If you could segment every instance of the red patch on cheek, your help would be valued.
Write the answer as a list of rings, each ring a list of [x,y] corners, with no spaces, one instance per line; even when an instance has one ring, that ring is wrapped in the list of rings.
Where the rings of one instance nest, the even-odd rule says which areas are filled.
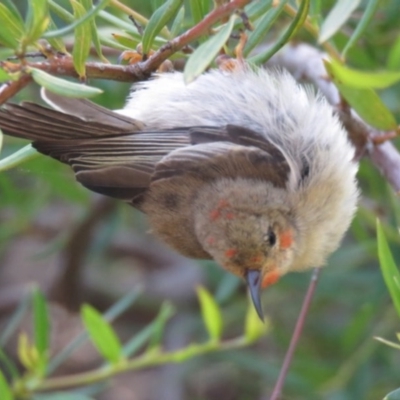
[[[233,248],[232,248],[225,250],[225,255],[227,258],[231,258],[237,254],[237,250]]]
[[[220,211],[217,209],[213,210],[212,210],[209,215],[210,220],[213,221],[217,220],[220,216]]]
[[[283,249],[287,249],[291,247],[293,243],[293,235],[292,230],[289,229],[283,232],[282,232],[279,238],[280,240],[280,247]]]
[[[206,239],[207,244],[212,245],[214,245],[216,241],[214,237],[211,236]]]
[[[279,273],[275,270],[273,270],[265,275],[262,282],[262,288],[265,288],[271,285],[272,285],[278,281],[280,277]]]
[[[234,213],[230,212],[229,212],[225,215],[226,219],[227,219],[231,220],[235,218],[235,217]]]

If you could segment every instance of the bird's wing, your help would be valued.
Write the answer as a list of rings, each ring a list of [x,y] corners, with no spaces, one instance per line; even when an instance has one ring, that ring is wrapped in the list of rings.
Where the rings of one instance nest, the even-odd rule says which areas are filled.
[[[101,194],[127,201],[133,205],[138,206],[151,181],[155,166],[165,155],[178,147],[187,146],[189,142],[188,130],[170,130],[162,132],[149,132],[129,134],[116,134],[111,137],[54,141],[42,141],[34,142],[33,146],[39,151],[71,166],[75,173],[77,180],[87,188]]]
[[[239,126],[228,125],[222,128],[203,127],[199,128],[191,128],[190,133],[192,146],[183,147],[175,150],[164,157],[157,165],[152,180],[154,182],[185,175],[195,176],[203,180],[211,180],[219,178],[234,178],[238,177],[265,180],[277,187],[286,187],[291,169],[284,155],[279,148],[256,132]]]
[[[98,107],[98,119],[94,114],[88,119],[88,110],[84,111],[86,117],[67,114],[31,103],[23,103],[19,105],[9,104],[0,110],[0,127],[7,134],[33,141],[32,145],[39,151],[71,166],[75,172],[77,180],[89,189],[102,194],[129,201],[134,205],[138,205],[142,196],[149,186],[155,165],[161,158],[178,147],[189,145],[188,129],[179,129],[162,132],[138,132],[134,119],[132,124],[127,123],[123,130],[118,123],[120,115],[116,114],[106,124],[102,122],[101,115],[105,109]],[[117,122],[117,127],[113,126],[113,122]],[[97,106],[90,108],[94,111]]]

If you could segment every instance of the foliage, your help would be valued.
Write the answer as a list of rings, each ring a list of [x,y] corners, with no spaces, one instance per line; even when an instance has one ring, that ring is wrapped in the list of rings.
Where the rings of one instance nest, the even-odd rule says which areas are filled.
[[[53,161],[36,155],[30,146],[22,147],[19,140],[4,137],[0,163],[0,265],[0,290],[5,293],[8,285],[6,271],[29,270],[28,277],[37,270],[36,278],[45,288],[46,261],[67,268],[69,259],[86,270],[78,276],[85,283],[73,287],[71,294],[88,302],[101,292],[102,300],[93,303],[100,310],[126,292],[135,279],[149,285],[136,303],[137,292],[122,297],[111,310],[112,319],[85,304],[80,312],[87,331],[52,355],[50,333],[55,324],[47,302],[38,289],[23,297],[13,314],[2,317],[8,321],[0,335],[0,394],[6,400],[30,396],[36,399],[90,399],[105,387],[94,383],[127,371],[169,363],[185,363],[185,369],[178,369],[179,381],[190,399],[213,398],[209,392],[193,380],[192,376],[202,376],[210,387],[223,387],[227,398],[253,399],[271,391],[291,335],[309,277],[305,274],[291,274],[265,293],[266,310],[272,327],[265,339],[250,347],[265,331],[250,310],[246,320],[244,336],[240,334],[247,301],[240,282],[209,263],[202,262],[202,278],[215,296],[215,300],[202,289],[198,291],[205,329],[201,328],[200,311],[187,291],[198,279],[184,281],[184,273],[176,273],[169,263],[172,255],[159,247],[160,257],[149,260],[149,250],[156,245],[144,233],[147,227],[140,214],[123,205],[103,203],[75,183],[67,169]],[[189,82],[214,63],[222,47],[226,54],[233,56],[238,42],[235,38],[245,25],[241,17],[232,13],[202,30],[193,28],[225,2],[206,0],[99,1],[83,0],[45,0],[19,1],[3,0],[0,5],[0,82],[34,82],[56,92],[78,97],[89,97],[101,92],[94,100],[110,108],[120,108],[135,76],[126,73],[131,65],[119,65],[117,69],[111,69],[123,51],[139,50],[150,57],[169,41],[175,41],[190,31],[192,40],[168,57],[175,62],[185,61],[184,73]],[[400,213],[397,197],[368,159],[361,160],[359,178],[363,199],[349,235],[323,272],[313,306],[285,388],[285,399],[380,399],[398,386],[398,352],[372,339],[392,335],[398,323],[378,266],[377,247],[385,281],[398,311],[398,284],[386,239],[392,247],[394,260],[400,257],[398,229]],[[253,64],[264,63],[290,40],[307,42],[327,52],[326,69],[344,98],[371,127],[396,131],[400,113],[399,78],[400,64],[400,42],[397,0],[312,0],[292,1],[252,0],[243,8],[254,30],[250,31],[242,54]],[[102,368],[54,378],[54,372],[70,358],[74,349],[89,338],[104,359]],[[138,316],[129,321],[129,332],[139,332],[130,337],[120,335],[115,318],[132,306]],[[47,56],[46,63],[55,63],[61,53],[71,56],[71,69],[42,70],[43,59],[37,56],[37,51]],[[168,326],[175,327],[176,336],[182,338],[180,350],[162,350]],[[12,101],[37,100],[39,91],[35,85],[26,86]],[[33,311],[33,335],[18,333],[20,325],[31,306]],[[185,322],[174,323],[170,303],[162,305],[165,297],[173,299],[178,314]],[[174,257],[174,263],[183,265],[182,270],[198,273],[191,263]],[[11,346],[18,347],[20,370],[9,353]],[[120,243],[128,240],[133,249],[130,254]],[[380,219],[378,243],[375,238],[377,215]],[[144,29],[143,35],[129,17]],[[126,78],[116,80],[116,70]],[[77,391],[69,388],[79,384],[83,387]],[[14,276],[13,284],[23,279]],[[11,343],[16,335],[19,343]]]

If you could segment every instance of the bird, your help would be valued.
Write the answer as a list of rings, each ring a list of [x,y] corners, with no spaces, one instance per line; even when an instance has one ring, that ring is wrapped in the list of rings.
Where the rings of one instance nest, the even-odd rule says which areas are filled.
[[[9,103],[0,109],[0,127],[5,134],[29,140],[37,151],[71,166],[77,181],[90,190],[128,203],[146,214],[153,233],[183,256],[198,259],[213,259],[225,270],[245,280],[258,316],[263,319],[261,296],[262,289],[277,282],[284,274],[324,266],[329,255],[337,249],[354,216],[359,194],[356,179],[358,165],[354,157],[354,149],[336,114],[323,96],[311,87],[299,85],[287,71],[256,68],[244,64],[231,70],[211,69],[189,84],[185,83],[183,73],[176,71],[154,74],[151,79],[134,84],[123,109],[111,111],[85,99],[70,99],[43,89],[42,97],[51,108],[30,102],[15,104]]]

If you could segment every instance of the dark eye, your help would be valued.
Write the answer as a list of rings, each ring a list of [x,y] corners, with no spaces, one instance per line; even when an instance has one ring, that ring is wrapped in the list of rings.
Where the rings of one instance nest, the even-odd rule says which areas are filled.
[[[268,231],[268,232],[265,237],[265,239],[271,247],[275,245],[276,241],[276,235],[272,229],[271,227]]]

